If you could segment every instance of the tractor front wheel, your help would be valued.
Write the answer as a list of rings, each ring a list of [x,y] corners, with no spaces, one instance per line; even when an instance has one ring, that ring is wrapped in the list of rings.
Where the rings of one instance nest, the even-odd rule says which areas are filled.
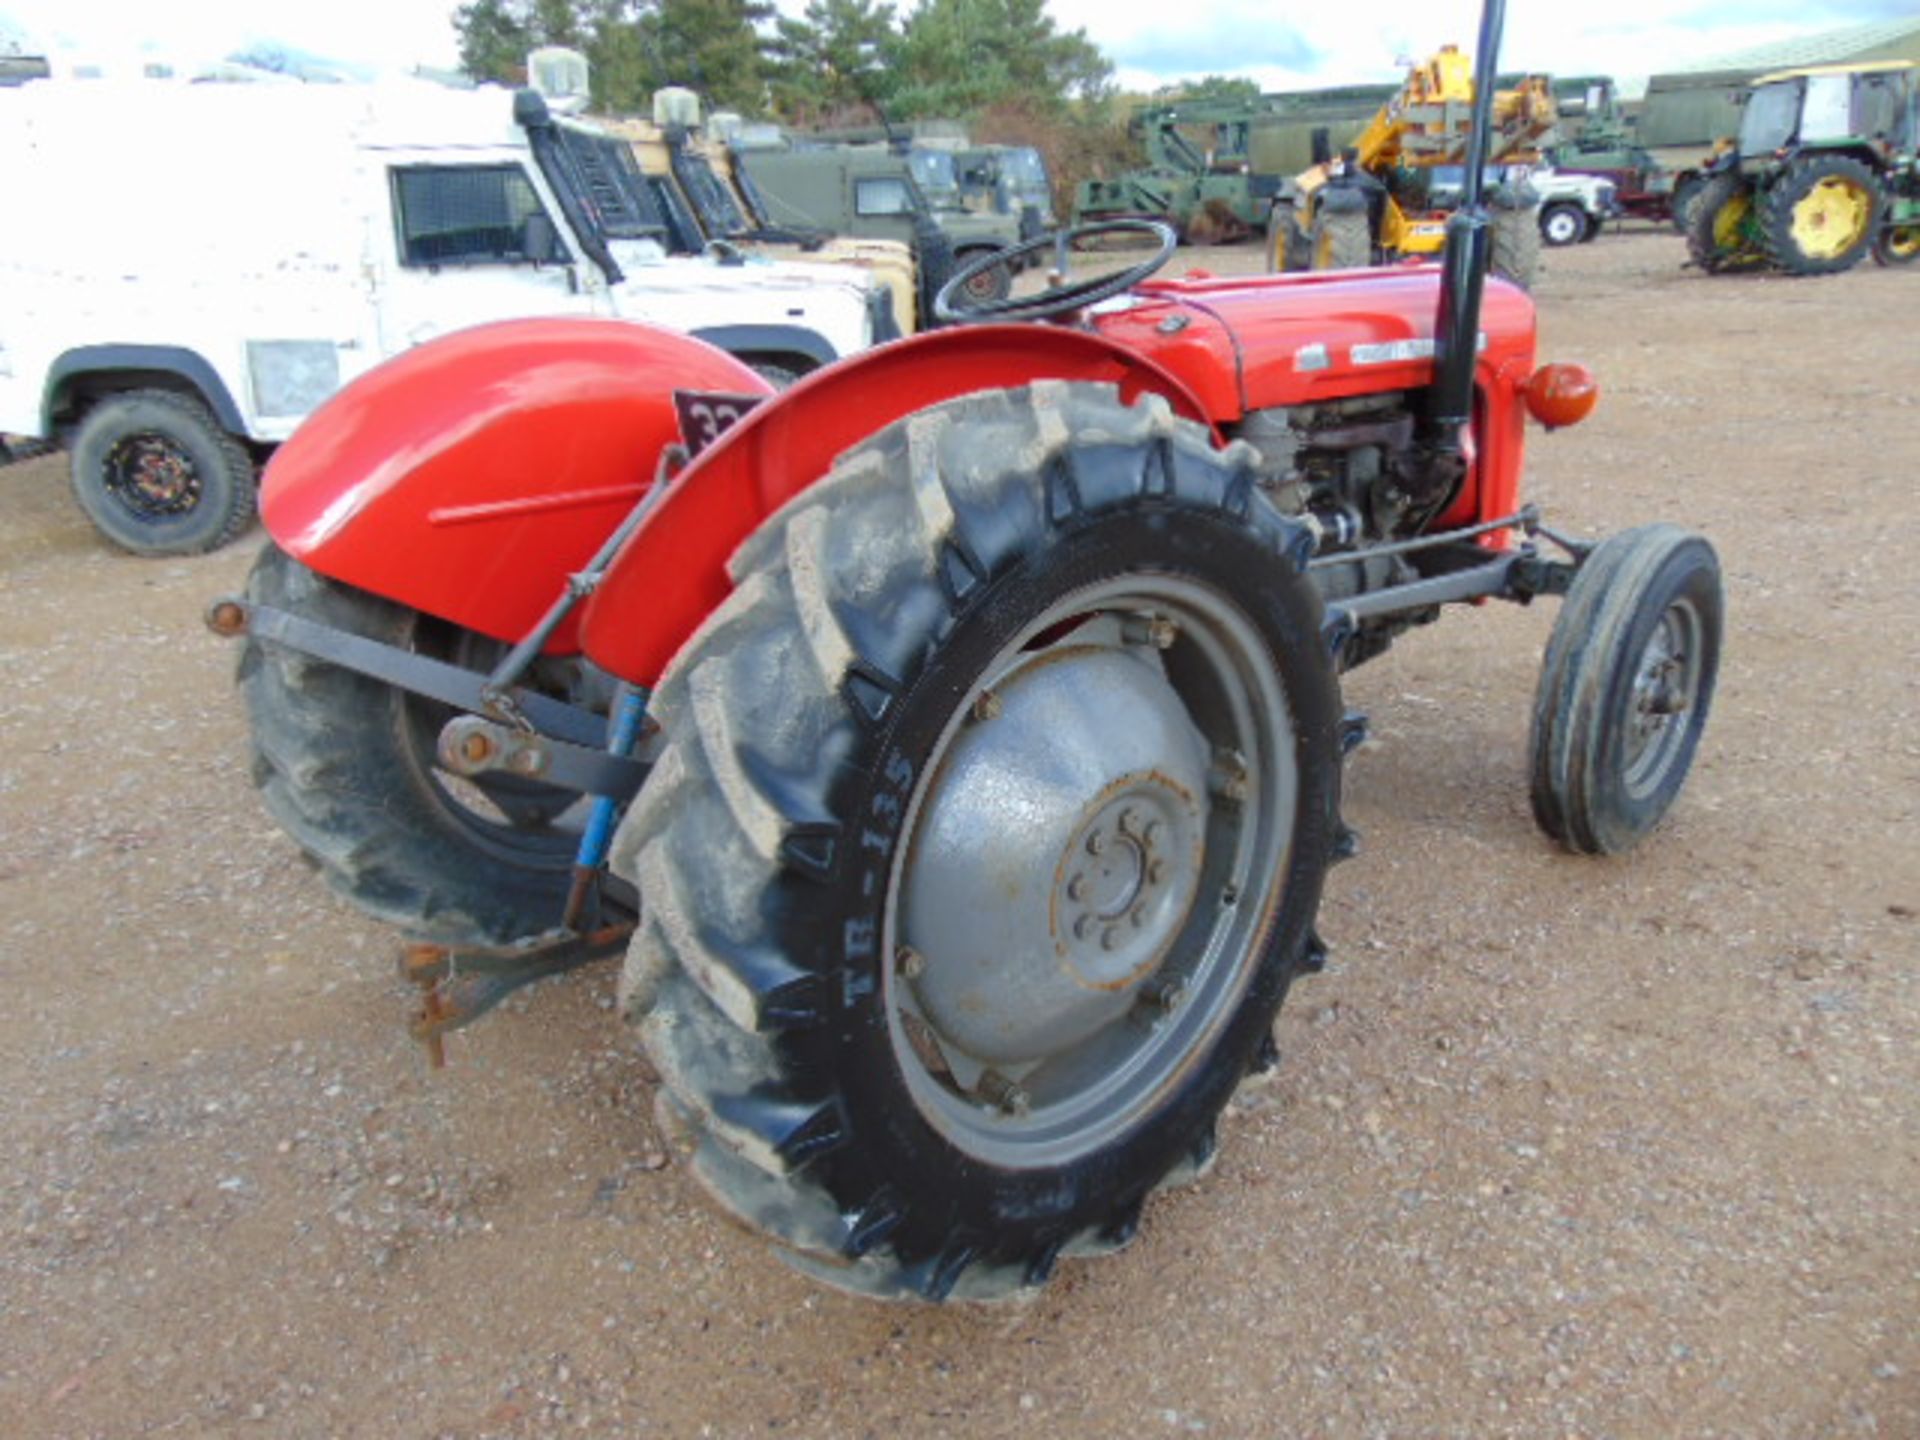
[[[549,928],[559,920],[586,806],[574,793],[503,773],[470,781],[444,771],[436,760],[437,735],[456,711],[366,676],[273,643],[249,638],[241,654],[238,676],[251,721],[254,778],[270,811],[339,894],[362,910],[425,938],[452,944],[498,944]],[[502,647],[489,640],[318,575],[270,544],[259,556],[248,582],[248,599],[323,625],[484,672],[497,660]]]
[[[1839,273],[1855,266],[1869,252],[1882,207],[1879,180],[1866,165],[1846,155],[1803,156],[1766,190],[1761,202],[1761,228],[1769,255],[1779,268],[1796,275]]]
[[[1920,223],[1885,225],[1876,236],[1872,252],[1875,263],[1884,266],[1904,266],[1920,259]]]
[[[1057,1257],[1113,1249],[1132,1236],[1146,1195],[1211,1158],[1216,1118],[1244,1076],[1270,1054],[1270,1025],[1293,977],[1319,955],[1310,930],[1337,831],[1339,705],[1300,527],[1268,506],[1240,449],[1219,450],[1154,395],[1128,406],[1108,387],[1056,384],[963,397],[906,419],[845,454],[826,478],[767,522],[731,562],[737,588],[679,653],[653,696],[668,744],[616,837],[612,864],[641,888],[643,919],[628,958],[622,1002],[662,1080],[661,1123],[720,1206],[771,1237],[796,1267],[849,1291],[884,1296],[998,1298],[1044,1282]]]
[[[1709,542],[1697,535],[1663,523],[1627,531],[1603,541],[1581,566],[1552,631],[1537,691],[1531,734],[1532,803],[1537,822],[1548,835],[1576,853],[1603,854],[1625,851],[1650,831],[1667,812],[1685,781],[1705,724],[1716,681],[1723,624],[1723,599],[1719,563]]]
[[[1687,230],[1690,260],[1707,273],[1724,273],[1758,267],[1766,263],[1767,253],[1758,235],[1753,189],[1746,177],[1734,171],[1712,176],[1693,202]]]

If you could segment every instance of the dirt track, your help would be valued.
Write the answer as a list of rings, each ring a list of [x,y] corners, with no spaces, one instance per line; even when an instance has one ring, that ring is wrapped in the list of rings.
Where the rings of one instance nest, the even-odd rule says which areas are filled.
[[[1548,849],[1527,815],[1526,712],[1551,606],[1454,615],[1350,680],[1376,737],[1349,767],[1349,808],[1367,852],[1336,875],[1323,921],[1336,959],[1282,1014],[1280,1076],[1234,1109],[1214,1175],[1151,1206],[1140,1240],[1117,1259],[1069,1265],[1041,1300],[1014,1310],[878,1308],[813,1288],[712,1214],[661,1155],[604,969],[535,990],[452,1044],[453,1068],[431,1075],[404,1033],[391,934],[337,904],[268,821],[248,783],[229,652],[198,624],[207,597],[237,586],[260,539],[194,562],[143,562],[106,551],[71,503],[58,458],[0,470],[0,982],[0,1433],[17,1436],[642,1434],[1587,1437],[1920,1435],[1920,567],[1920,275],[1864,268],[1833,280],[1711,279],[1681,269],[1677,240],[1643,231],[1547,256],[1542,355],[1591,362],[1608,394],[1587,426],[1532,441],[1532,492],[1565,527],[1600,531],[1665,517],[1709,532],[1726,564],[1731,632],[1715,719],[1687,798],[1656,840],[1622,862],[1577,861]],[[1194,260],[1225,271],[1256,259],[1224,250]]]

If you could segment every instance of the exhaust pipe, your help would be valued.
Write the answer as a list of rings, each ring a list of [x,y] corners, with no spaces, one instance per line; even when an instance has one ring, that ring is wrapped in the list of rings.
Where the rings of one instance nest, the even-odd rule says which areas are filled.
[[[1420,427],[1424,450],[1431,458],[1434,477],[1456,476],[1465,468],[1461,432],[1471,417],[1481,307],[1490,246],[1490,219],[1483,199],[1484,173],[1489,161],[1498,54],[1504,21],[1505,0],[1484,0],[1475,63],[1474,96],[1460,204],[1447,221],[1435,339],[1434,377]]]

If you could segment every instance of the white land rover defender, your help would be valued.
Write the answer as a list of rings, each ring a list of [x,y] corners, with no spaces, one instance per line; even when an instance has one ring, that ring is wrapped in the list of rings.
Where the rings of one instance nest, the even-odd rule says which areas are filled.
[[[0,173],[33,204],[16,209],[0,252],[0,433],[70,445],[76,497],[106,537],[137,554],[209,551],[243,530],[253,513],[255,463],[331,393],[380,361],[438,334],[494,320],[551,315],[605,316],[644,321],[700,336],[783,379],[898,334],[886,293],[852,267],[667,255],[657,240],[659,220],[628,146],[592,127],[554,116],[534,92],[453,91],[413,81],[370,86],[38,82],[0,93]]]

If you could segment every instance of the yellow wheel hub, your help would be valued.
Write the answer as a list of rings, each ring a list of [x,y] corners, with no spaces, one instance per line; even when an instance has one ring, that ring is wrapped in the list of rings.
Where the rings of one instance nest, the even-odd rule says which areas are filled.
[[[1713,238],[1716,246],[1722,250],[1733,250],[1741,248],[1743,241],[1743,229],[1751,207],[1750,198],[1744,194],[1733,196],[1723,204],[1713,218]]]
[[[1920,256],[1920,224],[1894,227],[1886,237],[1886,251],[1895,258],[1904,261]]]
[[[1830,259],[1843,254],[1859,243],[1866,234],[1872,218],[1872,198],[1864,188],[1838,176],[1821,178],[1793,207],[1792,236],[1801,253],[1813,259]]]

